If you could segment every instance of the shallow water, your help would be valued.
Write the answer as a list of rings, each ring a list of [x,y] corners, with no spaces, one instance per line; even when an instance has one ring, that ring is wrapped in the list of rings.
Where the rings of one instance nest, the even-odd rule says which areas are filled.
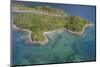
[[[94,61],[96,57],[96,51],[95,34],[95,7],[93,6],[85,6],[69,5],[52,4],[49,4],[50,6],[55,7],[62,9],[70,15],[74,15],[78,16],[77,15],[89,20],[90,21],[94,24],[94,25],[86,29],[84,33],[80,36],[78,36],[71,34],[67,32],[61,31],[51,33],[47,35],[47,36],[49,40],[48,44],[47,44],[43,46],[42,46],[38,44],[32,44],[28,41],[26,37],[26,33],[21,31],[15,30],[16,29],[12,28],[12,64],[16,65],[20,65],[35,64],[39,64],[56,63],[69,62],[86,61]],[[28,4],[28,6],[37,5],[45,5],[45,3],[30,3],[32,4],[28,3],[22,2],[24,4]]]

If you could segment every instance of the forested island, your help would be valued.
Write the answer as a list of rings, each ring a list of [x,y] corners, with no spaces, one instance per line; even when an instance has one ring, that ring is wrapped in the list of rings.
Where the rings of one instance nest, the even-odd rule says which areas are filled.
[[[53,31],[54,30],[61,29],[69,32],[76,35],[81,35],[87,27],[91,26],[92,25],[89,21],[82,18],[78,16],[69,16],[62,10],[56,8],[52,8],[52,7],[46,5],[42,6],[29,7],[24,5],[18,5],[13,7],[13,12],[18,12],[15,17],[13,21],[14,26],[15,25],[22,30],[28,31],[29,33],[29,39],[34,43],[39,43],[44,44],[48,42],[48,40],[46,36],[45,37],[45,32]]]

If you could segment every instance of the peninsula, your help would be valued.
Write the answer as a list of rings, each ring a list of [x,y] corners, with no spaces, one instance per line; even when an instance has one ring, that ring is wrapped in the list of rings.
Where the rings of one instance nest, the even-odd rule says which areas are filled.
[[[33,43],[39,43],[44,44],[48,43],[48,37],[47,39],[45,31],[46,32],[47,32],[60,29],[62,30],[62,29],[76,35],[81,35],[87,27],[91,26],[92,25],[89,21],[82,18],[78,16],[68,16],[64,11],[60,9],[54,8],[51,7],[46,5],[42,6],[38,6],[30,7],[23,5],[18,5],[14,6],[12,10],[13,12],[17,12],[17,13],[13,21],[13,23],[14,25],[22,30],[29,32],[29,36],[28,34],[29,40]]]

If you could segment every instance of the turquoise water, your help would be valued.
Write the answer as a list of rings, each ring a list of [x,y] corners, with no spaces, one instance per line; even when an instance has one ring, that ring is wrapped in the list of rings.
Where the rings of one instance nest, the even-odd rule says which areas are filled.
[[[43,46],[42,46],[38,44],[32,44],[28,41],[26,37],[27,33],[25,32],[19,31],[13,28],[12,29],[12,64],[15,65],[23,65],[36,64],[40,64],[57,63],[73,62],[90,61],[95,61],[96,59],[96,43],[95,38],[96,40],[95,33],[95,6],[85,6],[71,5],[55,4],[48,4],[48,5],[52,5],[50,6],[60,8],[62,9],[70,15],[74,15],[78,16],[77,15],[89,20],[90,21],[94,24],[94,25],[86,29],[84,33],[82,35],[78,36],[74,35],[64,31],[59,31],[51,33],[50,32],[47,36],[49,40],[48,44],[47,44]],[[25,2],[21,2],[21,4],[25,4],[30,6],[31,5],[39,5],[41,4],[44,5],[48,3],[35,3]]]

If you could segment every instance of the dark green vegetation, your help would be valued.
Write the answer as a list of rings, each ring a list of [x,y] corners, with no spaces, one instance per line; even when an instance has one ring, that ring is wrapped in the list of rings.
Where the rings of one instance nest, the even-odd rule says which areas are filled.
[[[16,16],[14,20],[14,24],[18,27],[23,29],[27,29],[31,31],[32,31],[32,35],[30,36],[32,36],[32,40],[35,41],[44,41],[45,37],[44,37],[43,33],[46,32],[62,28],[65,28],[75,32],[81,32],[83,28],[86,24],[90,24],[89,23],[88,21],[81,18],[77,16],[63,16],[65,15],[59,16],[53,16],[42,14],[28,13],[19,13],[21,14],[16,14]]]
[[[65,26],[65,28],[75,32],[81,32],[84,26],[90,23],[88,22],[90,21],[88,21],[77,16],[71,16],[69,17],[68,18],[68,22]],[[66,19],[66,21],[67,21],[67,20]]]

